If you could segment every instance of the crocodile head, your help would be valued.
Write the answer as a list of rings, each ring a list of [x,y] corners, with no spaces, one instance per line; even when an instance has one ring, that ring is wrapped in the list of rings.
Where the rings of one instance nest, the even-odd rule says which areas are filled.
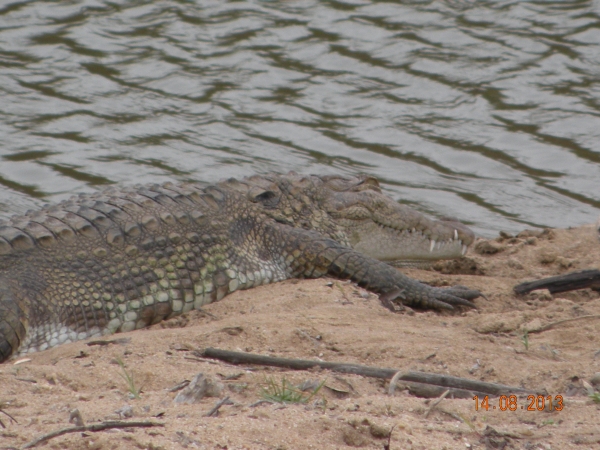
[[[322,200],[324,209],[345,232],[353,248],[374,258],[384,261],[436,260],[457,258],[465,254],[469,245],[474,241],[474,233],[463,224],[454,219],[448,218],[433,220],[409,207],[398,203],[382,193],[378,181],[370,176],[347,178],[332,176],[322,178],[325,195]]]
[[[286,175],[256,176],[245,179],[251,184],[248,194],[254,202],[261,203],[266,214],[281,223],[288,223],[294,226],[316,230],[352,247],[364,254],[383,261],[426,261],[457,258],[465,254],[467,248],[474,240],[474,233],[463,224],[454,219],[433,220],[407,206],[398,203],[381,192],[379,184],[375,178],[366,176],[349,177],[333,176],[301,176],[292,172]]]

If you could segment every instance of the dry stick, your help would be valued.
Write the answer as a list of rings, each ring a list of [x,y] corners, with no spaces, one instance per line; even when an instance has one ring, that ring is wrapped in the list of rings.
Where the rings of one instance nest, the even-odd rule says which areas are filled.
[[[391,427],[388,437],[388,440],[387,444],[388,445],[384,444],[384,450],[390,450],[391,448],[391,441],[392,433],[396,425],[395,425]]]
[[[99,423],[85,426],[78,426],[57,430],[39,437],[21,447],[22,450],[34,447],[41,443],[62,435],[70,433],[83,432],[96,432],[109,429],[120,428],[164,426],[164,423],[150,422],[136,422],[114,421],[107,421]]]
[[[6,415],[8,417],[14,422],[18,424],[18,421],[11,415],[7,412],[0,408],[0,413],[2,413]],[[1,424],[1,420],[0,422]],[[4,425],[3,426],[4,428]]]
[[[202,352],[202,356],[217,359],[235,364],[253,364],[280,367],[296,370],[306,370],[317,367],[343,373],[360,375],[370,377],[386,379],[391,379],[399,371],[395,369],[373,367],[353,364],[329,362],[313,360],[307,360],[272,357],[241,352],[237,352],[211,348],[207,348]],[[522,388],[493,383],[483,382],[450,376],[420,372],[405,372],[398,378],[401,380],[467,390],[472,390],[491,395],[514,394],[519,393],[528,394],[534,391]]]
[[[18,421],[8,413],[2,409],[0,407],[0,413],[2,413],[9,417],[11,420],[18,424]],[[4,424],[2,420],[0,420],[0,426],[5,429],[6,427]]]
[[[432,403],[430,407],[426,412],[424,416],[426,419],[428,416],[431,412],[443,399],[447,397],[447,396],[450,392],[450,390],[448,389],[434,402]]]
[[[403,374],[403,372],[399,371],[394,374],[394,375],[390,381],[389,387],[388,390],[388,395],[392,396],[394,394],[396,386]]]
[[[575,318],[566,319],[550,323],[537,329],[531,330],[527,330],[528,334],[543,332],[553,328],[556,326],[566,323],[582,320],[589,319],[600,319],[600,315],[586,315]]]
[[[229,399],[229,396],[226,396],[226,397],[217,402],[217,404],[209,411],[205,414],[206,417],[210,417],[217,414],[218,411],[221,407],[222,406],[227,403],[231,403]]]
[[[513,288],[517,294],[522,295],[538,289],[548,289],[552,294],[588,288],[596,288],[600,286],[600,271],[596,270],[586,270],[579,272],[574,272],[525,283],[521,283]]]
[[[436,385],[413,382],[407,382],[406,386],[411,394],[418,397],[435,399],[442,395],[449,388]],[[474,396],[483,397],[491,394],[488,392],[483,392],[471,389],[470,390],[450,388],[449,396],[452,398],[468,399],[472,399]]]
[[[480,396],[484,396],[489,393],[472,390],[458,389],[452,388],[447,390],[445,387],[428,384],[413,382],[406,382],[406,386],[411,394],[418,397],[429,398],[437,398],[441,395],[445,396],[449,395],[453,398],[471,399],[475,395]],[[401,370],[394,375],[390,381],[388,391],[388,395],[393,396],[399,381],[404,373]]]

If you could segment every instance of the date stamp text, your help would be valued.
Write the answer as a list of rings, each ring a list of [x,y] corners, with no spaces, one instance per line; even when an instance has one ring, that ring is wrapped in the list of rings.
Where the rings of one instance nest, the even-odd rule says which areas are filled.
[[[522,410],[529,411],[538,411],[551,410],[560,411],[564,409],[563,401],[563,397],[559,395],[552,396],[552,395],[545,396],[541,395],[529,395],[526,402],[524,399],[519,400],[516,395],[502,395],[497,398],[491,399],[487,395],[483,397],[474,396],[475,406],[475,411],[483,410],[487,411],[491,410],[510,411]]]

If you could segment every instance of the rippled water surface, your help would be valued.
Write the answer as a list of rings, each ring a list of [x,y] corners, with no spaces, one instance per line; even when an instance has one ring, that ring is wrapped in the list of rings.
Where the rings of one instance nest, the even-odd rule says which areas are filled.
[[[378,176],[391,196],[431,214],[457,216],[483,235],[492,236],[499,230],[517,231],[530,226],[563,227],[596,221],[600,205],[600,3],[587,1],[286,1],[184,1],[85,0],[0,2],[0,191],[0,218],[107,184],[197,180],[210,181],[258,172],[294,170],[305,173],[366,173]]]

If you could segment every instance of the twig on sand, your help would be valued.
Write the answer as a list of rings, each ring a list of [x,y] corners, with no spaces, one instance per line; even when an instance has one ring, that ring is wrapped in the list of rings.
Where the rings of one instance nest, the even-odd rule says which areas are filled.
[[[148,421],[142,422],[110,421],[108,421],[85,426],[78,426],[60,429],[41,436],[28,443],[21,447],[22,450],[32,448],[51,439],[68,433],[87,432],[96,432],[111,429],[141,427],[149,427],[164,426],[164,423],[150,422]]]
[[[384,444],[384,450],[390,450],[391,448],[391,441],[392,433],[396,425],[395,425],[391,427],[391,428],[388,435],[388,440],[387,444]]]
[[[314,360],[291,359],[267,356],[241,352],[237,352],[212,348],[207,348],[202,352],[202,356],[236,364],[253,364],[280,367],[296,370],[306,370],[316,367],[344,373],[391,380],[398,371],[397,369],[381,368],[354,364],[330,362]],[[472,391],[489,395],[518,394],[528,394],[534,392],[527,389],[499,384],[479,381],[444,375],[420,372],[406,372],[400,375],[397,380],[427,384],[453,389]],[[451,390],[450,395],[454,394]]]
[[[10,421],[12,421],[18,424],[18,421],[8,413],[1,408],[1,405],[0,407],[0,413],[2,413],[4,414],[12,420]],[[2,428],[6,428],[6,427],[2,421],[0,419],[0,425]]]
[[[446,390],[437,400],[433,402],[426,412],[424,416],[426,419],[428,416],[431,412],[450,392],[450,390]]]
[[[217,414],[219,409],[225,404],[232,404],[232,403],[229,398],[229,396],[226,396],[226,397],[217,402],[215,406],[205,414],[206,417],[210,417],[214,415],[216,416]]]
[[[523,295],[535,290],[544,289],[548,289],[552,294],[582,289],[588,288],[597,289],[600,285],[600,270],[584,270],[586,271],[573,272],[530,282],[522,283],[513,288],[518,295]]]
[[[399,371],[394,374],[394,375],[390,381],[389,387],[388,390],[388,395],[393,396],[396,387],[398,382],[402,376],[403,375],[403,371]]]
[[[579,317],[561,320],[554,322],[548,324],[536,329],[531,330],[527,330],[528,334],[544,332],[557,326],[562,324],[567,323],[583,320],[592,319],[600,319],[600,315],[585,315]]]

